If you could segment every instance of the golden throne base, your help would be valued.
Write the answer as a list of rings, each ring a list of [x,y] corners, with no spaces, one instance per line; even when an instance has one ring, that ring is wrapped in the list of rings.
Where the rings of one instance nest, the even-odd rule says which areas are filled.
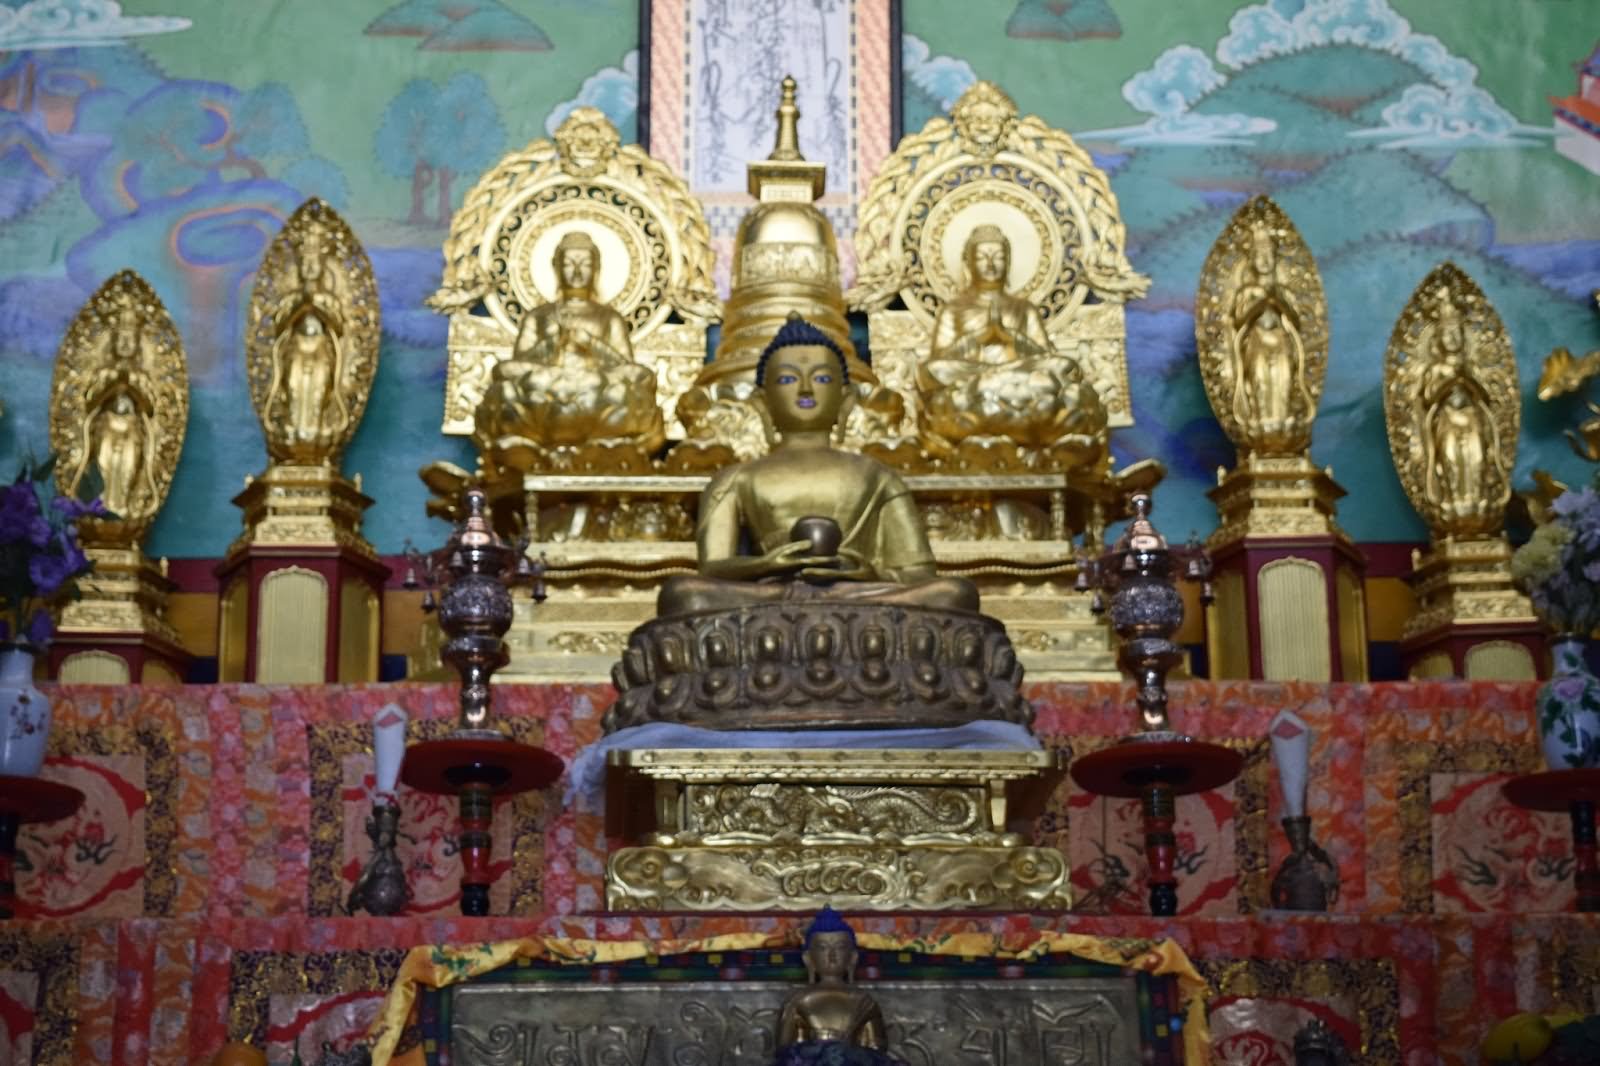
[[[610,753],[606,804],[608,836],[636,842],[611,852],[606,868],[606,907],[611,911],[814,910],[826,905],[863,910],[1028,910],[1069,908],[1068,865],[1059,850],[1031,846],[1007,827],[1036,813],[1060,781],[1065,767],[1055,752],[894,749],[642,749]]]
[[[537,607],[526,592],[515,593],[515,617],[506,639],[511,662],[495,674],[495,681],[588,683],[608,681],[633,629],[656,617],[656,594],[667,575],[693,572],[697,554],[693,541],[629,539],[625,515],[672,513],[688,533],[695,503],[709,477],[691,475],[529,475],[516,498],[497,497],[496,508],[522,512],[525,526],[539,529],[534,543],[546,553],[549,598]],[[1074,588],[1078,547],[1067,538],[1088,505],[1064,474],[1026,475],[907,475],[906,480],[920,505],[983,513],[1002,500],[1024,500],[1047,517],[1038,539],[995,537],[941,539],[936,532],[931,543],[941,575],[967,577],[979,587],[983,613],[1004,623],[1030,681],[1099,681],[1120,679],[1111,627],[1090,609],[1091,596]],[[429,617],[407,675],[414,679],[447,679],[453,676],[439,658],[442,639],[435,619]],[[624,535],[612,540],[589,539],[591,526],[602,526]],[[581,513],[589,524],[573,533],[574,515]]]

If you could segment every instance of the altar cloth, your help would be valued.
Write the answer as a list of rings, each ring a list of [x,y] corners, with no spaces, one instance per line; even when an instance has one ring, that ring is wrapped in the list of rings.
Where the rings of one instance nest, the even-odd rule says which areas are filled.
[[[570,763],[563,800],[569,806],[576,802],[580,811],[600,811],[603,803],[607,755],[613,751],[648,749],[847,749],[990,750],[994,751],[1041,750],[1043,745],[1026,727],[1013,723],[984,720],[956,727],[934,729],[779,731],[716,730],[671,723],[653,723],[619,730],[580,750]]]

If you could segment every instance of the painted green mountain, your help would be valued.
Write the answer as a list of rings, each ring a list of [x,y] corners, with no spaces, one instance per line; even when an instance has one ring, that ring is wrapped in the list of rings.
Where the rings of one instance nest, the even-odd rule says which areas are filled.
[[[1350,245],[1392,235],[1476,248],[1486,244],[1492,236],[1493,225],[1486,209],[1436,175],[1423,159],[1409,152],[1356,148],[1325,163],[1316,173],[1291,185],[1279,185],[1271,194],[1297,224],[1314,254],[1322,258]],[[1188,304],[1207,253],[1237,204],[1220,204],[1171,223],[1154,239],[1141,242],[1139,265],[1156,279],[1151,298],[1159,303]]]
[[[548,51],[553,47],[549,37],[539,26],[494,0],[404,0],[380,13],[363,31],[369,36],[399,36],[424,38],[418,48],[425,51]]]
[[[1006,23],[1006,35],[1015,38],[1044,38],[1068,41],[1090,38],[1116,38],[1122,36],[1122,25],[1107,0],[1020,0]]]

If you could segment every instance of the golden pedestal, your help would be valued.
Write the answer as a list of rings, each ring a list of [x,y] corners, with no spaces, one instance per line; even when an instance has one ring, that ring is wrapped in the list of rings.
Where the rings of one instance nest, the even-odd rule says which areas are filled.
[[[360,491],[359,482],[345,478],[329,465],[273,464],[232,500],[243,510],[246,528],[217,569],[221,591],[219,619],[219,680],[225,682],[304,683],[376,681],[378,673],[382,589],[389,572],[360,533],[362,514],[374,502]]]
[[[1055,849],[1029,846],[1012,828],[1037,812],[1064,775],[1064,765],[1054,751],[882,750],[641,749],[611,753],[606,807],[608,836],[633,842],[611,853],[606,870],[606,907],[615,911],[812,910],[822,907],[883,910],[1062,910],[1070,906],[1067,860]]]
[[[166,617],[167,597],[176,587],[166,576],[164,561],[158,565],[137,548],[85,547],[85,551],[95,566],[93,572],[79,581],[82,597],[64,607],[59,626],[50,646],[50,676],[64,683],[149,684],[178,684],[184,681],[191,657]]]
[[[697,552],[691,537],[699,494],[710,478],[696,475],[529,475],[518,493],[513,485],[490,486],[498,523],[507,512],[518,512],[546,554],[549,598],[536,609],[525,592],[515,594],[515,618],[506,638],[511,662],[495,674],[496,681],[594,682],[607,680],[633,629],[655,617],[657,591],[667,575],[694,572]],[[1106,620],[1092,614],[1089,594],[1075,590],[1077,548],[1068,538],[1094,503],[1063,474],[1022,475],[908,475],[904,477],[933,531],[932,546],[941,575],[965,577],[977,585],[986,613],[1004,622],[1030,680],[1118,680],[1114,641]],[[440,636],[436,620],[429,618],[407,677],[425,679],[451,677],[439,658]],[[1033,519],[1030,529],[1002,531],[995,511],[1007,504],[1024,508]]]
[[[1527,597],[1514,587],[1510,572],[1511,547],[1504,537],[1449,539],[1431,544],[1429,551],[1414,553],[1411,582],[1419,606],[1402,631],[1401,650],[1409,678],[1416,679],[1460,677],[1470,680],[1535,680],[1543,671],[1545,637]]]
[[[1364,596],[1365,558],[1335,521],[1336,502],[1346,491],[1305,455],[1271,457],[1246,454],[1238,467],[1220,476],[1218,485],[1208,493],[1218,508],[1221,524],[1207,542],[1214,562],[1215,602],[1208,610],[1207,637],[1211,676],[1216,678],[1355,682],[1367,679],[1367,635]]]

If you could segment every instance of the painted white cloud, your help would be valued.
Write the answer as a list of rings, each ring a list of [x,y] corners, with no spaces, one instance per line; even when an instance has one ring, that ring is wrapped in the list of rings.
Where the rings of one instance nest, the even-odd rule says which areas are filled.
[[[1222,86],[1227,80],[1203,51],[1188,45],[1178,45],[1164,52],[1150,69],[1139,73],[1123,85],[1122,94],[1132,107],[1153,117],[1140,125],[1095,131],[1082,135],[1118,141],[1127,145],[1195,145],[1248,143],[1251,138],[1276,128],[1273,120],[1237,113],[1216,115],[1191,112],[1192,106],[1210,92]]]
[[[908,33],[903,35],[902,50],[902,75],[937,102],[944,111],[948,112],[963,92],[978,80],[975,70],[965,61],[948,56],[933,56],[928,45],[918,37]]]
[[[1383,126],[1352,133],[1352,137],[1382,139],[1389,148],[1416,147],[1516,146],[1538,143],[1534,138],[1551,135],[1549,130],[1524,125],[1499,105],[1487,91],[1474,86],[1445,88],[1418,84],[1407,87],[1400,100],[1386,107],[1382,112]]]
[[[1390,147],[1467,146],[1521,147],[1549,131],[1521,124],[1486,91],[1475,85],[1478,70],[1472,62],[1454,54],[1435,36],[1413,32],[1410,23],[1390,7],[1389,0],[1268,0],[1236,10],[1229,23],[1229,32],[1216,44],[1216,60],[1233,72],[1276,56],[1332,45],[1353,45],[1393,55],[1417,67],[1429,79],[1407,87],[1400,99],[1383,110],[1381,126],[1351,133],[1352,137],[1380,140]],[[1140,126],[1094,132],[1127,144],[1179,144],[1240,143],[1276,127],[1272,120],[1244,115],[1199,115],[1190,110],[1203,96],[1226,84],[1227,77],[1202,50],[1181,44],[1165,51],[1150,69],[1135,75],[1123,86],[1123,95],[1133,106],[1153,116]]]
[[[1186,113],[1175,116],[1158,116],[1140,125],[1081,133],[1080,137],[1113,140],[1130,147],[1167,145],[1178,146],[1231,145],[1250,144],[1255,137],[1277,128],[1274,120],[1237,113],[1214,115]]]
[[[116,45],[130,37],[177,32],[191,27],[190,19],[165,16],[123,16],[121,4],[112,0],[30,0],[16,7],[0,6],[0,51]]]
[[[1277,55],[1330,44],[1349,44],[1393,54],[1414,64],[1443,86],[1470,85],[1478,73],[1474,64],[1450,53],[1437,37],[1412,32],[1409,21],[1391,9],[1387,0],[1301,0],[1297,3],[1280,0],[1239,9],[1230,21],[1230,33],[1217,43],[1217,58],[1235,70]]]
[[[1153,115],[1171,117],[1180,115],[1207,93],[1223,85],[1226,79],[1216,69],[1210,57],[1200,50],[1187,44],[1171,48],[1161,55],[1152,68],[1135,75],[1123,86],[1122,95],[1136,109]]]
[[[625,55],[620,67],[605,67],[586,78],[577,96],[554,107],[546,121],[547,132],[552,136],[569,114],[578,107],[589,106],[601,110],[613,124],[620,127],[634,119],[638,108],[639,53],[636,48]]]

